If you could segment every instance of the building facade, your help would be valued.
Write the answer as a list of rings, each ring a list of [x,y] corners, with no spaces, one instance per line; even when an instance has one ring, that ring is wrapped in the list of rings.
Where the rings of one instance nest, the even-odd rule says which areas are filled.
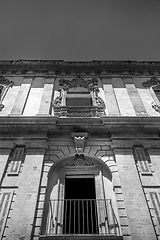
[[[76,239],[149,240],[160,239],[160,87],[160,62],[99,61],[85,62],[43,61],[18,61],[0,61],[0,240],[31,240]]]

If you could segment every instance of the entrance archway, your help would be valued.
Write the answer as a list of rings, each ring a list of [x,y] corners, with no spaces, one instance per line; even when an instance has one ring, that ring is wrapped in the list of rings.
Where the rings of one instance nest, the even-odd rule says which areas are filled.
[[[42,230],[42,234],[52,235],[71,234],[96,234],[100,235],[111,234],[120,235],[119,223],[115,195],[113,190],[112,175],[109,167],[100,159],[92,156],[80,154],[80,155],[76,154],[61,160],[52,166],[48,175],[48,181],[43,217]]]

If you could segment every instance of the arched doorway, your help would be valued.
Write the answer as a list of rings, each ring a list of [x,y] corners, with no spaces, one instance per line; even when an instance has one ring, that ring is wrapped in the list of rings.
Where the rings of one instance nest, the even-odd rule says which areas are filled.
[[[113,192],[112,175],[110,169],[102,160],[95,157],[88,156],[81,154],[76,154],[76,155],[65,158],[55,164],[50,170],[48,177],[48,184],[46,194],[42,226],[42,234],[51,235],[51,236],[56,235],[72,234],[77,235],[77,234],[84,235],[88,234],[105,235],[120,235],[120,230],[116,203],[114,191]]]

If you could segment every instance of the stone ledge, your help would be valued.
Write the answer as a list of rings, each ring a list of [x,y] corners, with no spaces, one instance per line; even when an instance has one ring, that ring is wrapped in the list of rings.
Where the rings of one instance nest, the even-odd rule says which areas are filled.
[[[96,235],[92,234],[90,235],[63,235],[47,236],[42,235],[38,238],[41,240],[64,240],[62,239],[69,240],[123,240],[123,236],[107,235]]]
[[[0,119],[0,128],[1,132],[10,130],[11,131],[16,131],[17,129],[21,129],[37,131],[63,131],[67,129],[73,131],[73,128],[80,128],[88,132],[88,130],[92,131],[92,129],[99,131],[111,132],[134,131],[153,132],[160,131],[160,117],[122,117],[124,116],[112,117],[108,116],[102,117],[95,117],[87,118],[74,117],[70,118],[64,117],[60,117],[60,118],[52,116],[49,117],[39,116],[28,117],[24,116],[18,117],[20,116],[9,116],[3,117],[3,115]]]

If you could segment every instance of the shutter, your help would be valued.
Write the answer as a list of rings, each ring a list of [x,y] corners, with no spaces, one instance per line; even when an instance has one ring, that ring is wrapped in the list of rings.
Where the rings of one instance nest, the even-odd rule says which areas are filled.
[[[3,234],[7,219],[7,218],[13,195],[13,190],[2,190],[0,194],[0,239],[2,239]]]
[[[14,176],[19,174],[20,167],[22,162],[24,151],[24,147],[18,147],[16,148],[15,149],[13,155],[13,157],[11,161],[9,169],[7,175],[12,176],[10,175]]]
[[[135,147],[134,150],[134,154],[135,160],[138,164],[141,174],[151,174],[151,172],[148,161],[148,157],[147,157],[143,148],[144,147]]]
[[[157,225],[159,228],[159,232],[160,230],[160,197],[158,191],[149,191],[149,194],[150,200],[152,203],[152,204],[155,214],[154,214],[157,220]]]

